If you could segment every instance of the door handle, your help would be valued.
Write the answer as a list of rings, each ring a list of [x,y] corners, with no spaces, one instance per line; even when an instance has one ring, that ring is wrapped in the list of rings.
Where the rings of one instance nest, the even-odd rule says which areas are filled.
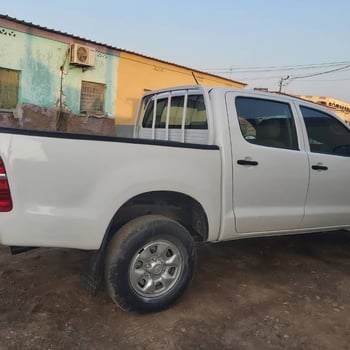
[[[247,160],[237,160],[237,164],[240,165],[244,165],[257,166],[258,164],[258,162],[257,161]]]
[[[312,165],[312,169],[315,170],[320,170],[324,171],[328,170],[328,167],[327,166],[319,165]]]

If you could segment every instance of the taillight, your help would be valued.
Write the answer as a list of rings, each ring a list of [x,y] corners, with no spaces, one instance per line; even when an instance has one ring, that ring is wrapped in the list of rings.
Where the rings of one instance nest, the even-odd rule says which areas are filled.
[[[0,158],[0,212],[6,212],[11,211],[13,206],[10,191],[9,184],[7,178],[5,166],[1,157]]]

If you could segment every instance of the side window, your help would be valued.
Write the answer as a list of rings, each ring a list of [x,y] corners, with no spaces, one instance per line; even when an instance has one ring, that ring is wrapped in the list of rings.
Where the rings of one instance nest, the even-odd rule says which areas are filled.
[[[296,130],[294,121],[290,106],[289,104],[281,102],[249,97],[236,97],[236,108],[242,135],[247,142],[263,146],[288,149],[297,150],[298,146]]]
[[[332,154],[350,157],[350,130],[335,118],[328,114],[315,109],[301,106],[300,109],[302,113],[306,128],[311,152],[318,153]]]
[[[185,123],[185,129],[208,129],[205,107],[203,95],[189,95],[187,101]],[[184,95],[180,96],[173,96],[170,103],[169,124],[169,129],[181,129],[184,106]],[[168,98],[158,98],[156,105],[155,128],[165,128],[168,110]],[[153,99],[148,102],[144,115],[142,125],[145,128],[150,128],[152,127],[155,104]]]

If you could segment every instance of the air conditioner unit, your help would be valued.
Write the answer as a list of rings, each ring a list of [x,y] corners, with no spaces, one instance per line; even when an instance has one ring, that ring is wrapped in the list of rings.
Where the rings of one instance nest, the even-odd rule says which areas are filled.
[[[83,66],[95,66],[95,62],[96,50],[93,48],[79,44],[71,44],[70,57],[70,63],[73,64]]]

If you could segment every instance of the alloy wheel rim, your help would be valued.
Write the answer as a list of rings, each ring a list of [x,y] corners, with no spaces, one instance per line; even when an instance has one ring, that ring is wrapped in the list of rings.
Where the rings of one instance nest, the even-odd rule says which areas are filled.
[[[140,296],[149,298],[153,298],[161,296],[169,292],[177,283],[182,273],[184,263],[182,254],[175,244],[167,240],[156,240],[145,245],[135,254],[131,262],[129,270],[129,277],[132,288]]]

